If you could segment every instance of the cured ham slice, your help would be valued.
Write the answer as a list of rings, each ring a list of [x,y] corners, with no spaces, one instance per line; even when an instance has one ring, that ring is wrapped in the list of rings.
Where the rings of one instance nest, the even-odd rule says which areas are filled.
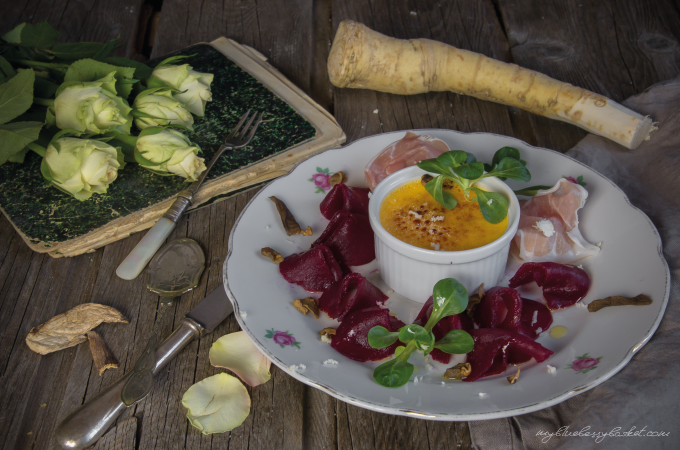
[[[337,351],[347,357],[359,362],[374,361],[386,358],[394,354],[396,347],[402,344],[398,341],[388,347],[380,349],[375,349],[368,344],[368,331],[375,326],[382,326],[393,332],[404,326],[403,322],[389,315],[389,310],[378,307],[372,307],[353,311],[348,314],[337,329],[335,334],[331,339],[331,346]]]
[[[510,350],[522,356],[528,360],[533,357],[537,362],[543,362],[554,353],[531,339],[516,332],[499,328],[493,329],[482,328],[469,331],[474,341],[474,350],[467,355],[467,361],[471,366],[471,373],[462,381],[471,382],[481,378],[502,373],[506,370],[508,363],[513,364],[508,357]]]
[[[326,312],[332,318],[342,321],[347,314],[355,310],[362,309],[375,306],[379,303],[383,303],[389,298],[387,296],[364,277],[358,273],[350,273],[341,280],[330,285],[321,296],[318,301],[319,310]]]
[[[331,251],[327,246],[321,244],[307,251],[286,257],[279,265],[279,270],[284,279],[290,283],[296,284],[309,291],[318,292],[323,291],[333,283],[343,278],[343,270]]]
[[[547,262],[541,263],[524,263],[510,280],[510,287],[514,288],[535,281],[542,289],[549,310],[557,310],[572,306],[585,296],[590,286],[590,279],[585,271],[574,266]]]
[[[578,227],[579,222],[577,212],[584,206],[589,193],[581,186],[562,178],[550,190],[541,190],[531,199],[522,203],[518,230],[515,236],[514,241],[519,249],[519,256],[526,262],[548,262],[569,263],[590,256],[596,255],[600,249],[596,246],[589,243],[582,237]]]
[[[347,266],[356,266],[365,264],[375,259],[374,235],[367,215],[353,213],[348,211],[341,210],[335,214],[322,234],[312,245],[312,247],[324,244],[331,250],[339,262]]]
[[[415,165],[419,161],[437,157],[441,154],[450,150],[447,144],[439,139],[433,138],[426,135],[417,135],[408,131],[404,138],[391,144],[375,156],[367,165],[365,169],[365,176],[370,190],[373,191],[379,182],[390,174],[407,167]]]
[[[325,218],[330,220],[338,211],[343,210],[364,215],[368,215],[368,197],[369,189],[365,188],[351,187],[341,183],[335,185],[320,204],[320,211]]]
[[[464,330],[468,332],[474,328],[472,321],[464,312],[457,315],[448,316],[442,319],[434,326],[432,331],[435,337],[435,342],[443,338],[449,331],[459,329]],[[422,326],[426,324],[432,314],[433,306],[433,297],[431,296],[425,303],[413,323]],[[444,364],[449,364],[452,355],[435,348],[431,351],[430,355],[434,360]]]

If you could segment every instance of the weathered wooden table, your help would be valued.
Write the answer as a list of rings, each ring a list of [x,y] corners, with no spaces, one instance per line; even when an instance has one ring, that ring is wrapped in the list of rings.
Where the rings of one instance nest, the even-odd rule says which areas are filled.
[[[515,109],[449,93],[437,93],[406,97],[359,90],[335,90],[328,80],[325,64],[334,31],[342,19],[356,19],[383,33],[401,38],[430,38],[521,65],[605,95],[618,102],[680,72],[680,1],[586,0],[545,2],[538,0],[397,1],[393,0],[77,0],[2,0],[0,34],[25,21],[32,23],[47,20],[61,32],[61,41],[104,41],[120,35],[123,45],[116,54],[143,60],[224,35],[261,51],[272,64],[335,116],[351,142],[361,137],[388,131],[415,128],[444,128],[470,132],[491,132],[518,137],[530,144],[565,151],[586,135],[583,130]],[[114,269],[142,237],[138,234],[91,253],[72,258],[56,259],[30,251],[3,216],[0,222],[0,446],[6,450],[53,448],[52,432],[62,418],[128,371],[141,353],[154,321],[158,298],[146,291],[146,272],[132,282],[116,278]],[[385,415],[353,407],[298,382],[273,366],[271,381],[252,390],[252,412],[244,424],[233,432],[205,437],[188,424],[180,399],[190,385],[216,372],[208,362],[208,349],[219,336],[239,329],[232,316],[213,333],[189,346],[158,378],[153,394],[127,411],[96,448],[135,449],[274,449],[471,448],[466,423],[436,422]],[[23,341],[30,328],[85,301],[114,306],[130,319],[130,325],[103,325],[97,328],[121,363],[120,368],[97,375],[87,343],[42,357],[30,351]],[[184,216],[171,238],[188,236],[203,244],[208,264],[198,288],[178,301],[162,323],[161,334],[166,336],[185,313],[222,282],[222,268],[232,224],[254,193],[250,192]]]

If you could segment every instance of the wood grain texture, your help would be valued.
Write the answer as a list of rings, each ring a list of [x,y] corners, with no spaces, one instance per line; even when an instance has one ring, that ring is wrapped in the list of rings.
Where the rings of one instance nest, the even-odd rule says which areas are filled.
[[[350,141],[377,133],[418,127],[495,132],[564,151],[584,135],[578,128],[530,115],[520,110],[445,92],[406,97],[361,90],[331,88],[324,69],[328,46],[341,19],[356,19],[383,33],[402,38],[427,37],[532,68],[621,100],[660,80],[676,76],[679,70],[680,8],[670,0],[654,2],[618,1],[541,2],[537,0],[498,0],[496,9],[492,1],[340,0],[272,0],[164,0],[152,55],[159,55],[224,35],[261,51],[271,63],[337,117]],[[30,251],[5,219],[0,216],[0,449],[53,449],[52,434],[56,424],[131,368],[141,352],[154,323],[159,298],[146,290],[146,270],[135,281],[122,281],[114,275],[115,268],[143,236],[139,233],[89,254],[57,260]],[[189,425],[180,398],[191,384],[222,371],[209,365],[208,352],[216,338],[240,328],[232,316],[210,334],[194,342],[159,375],[153,393],[123,414],[114,428],[97,444],[97,449],[338,449],[427,449],[472,448],[466,423],[426,421],[375,413],[345,403],[298,382],[273,366],[271,382],[251,389],[252,409],[244,424],[229,433],[205,436]],[[62,41],[105,40],[122,33],[120,55],[129,56],[142,1],[63,1],[30,0],[25,2],[2,1],[1,33],[26,20],[35,23],[46,19],[62,33]],[[197,289],[177,299],[162,321],[159,334],[167,336],[186,312],[222,283],[222,271],[230,230],[256,189],[184,216],[170,238],[187,237],[198,240],[206,255],[206,267]],[[23,342],[30,328],[78,304],[92,301],[116,307],[130,320],[130,324],[104,324],[97,328],[121,366],[98,376],[87,343],[42,357],[31,352]]]

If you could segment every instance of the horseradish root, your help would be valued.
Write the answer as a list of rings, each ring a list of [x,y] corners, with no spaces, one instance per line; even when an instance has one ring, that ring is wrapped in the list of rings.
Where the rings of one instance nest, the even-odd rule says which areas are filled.
[[[650,117],[639,114],[603,96],[551,78],[543,74],[439,42],[426,39],[401,40],[383,35],[355,21],[347,20],[340,23],[328,58],[328,71],[331,82],[338,87],[362,88],[403,95],[417,94],[435,91],[450,91],[521,108],[536,114],[570,123],[612,140],[630,149],[637,148],[655,128]]]

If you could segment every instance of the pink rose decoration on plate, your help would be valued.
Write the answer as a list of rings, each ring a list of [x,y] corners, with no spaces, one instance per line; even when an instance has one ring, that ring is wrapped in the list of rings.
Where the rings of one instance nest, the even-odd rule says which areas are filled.
[[[596,369],[602,357],[594,358],[588,356],[588,352],[582,356],[578,357],[569,365],[567,365],[567,368],[571,368],[578,373],[582,373],[584,374],[592,370]]]
[[[588,184],[583,181],[583,177],[582,175],[575,178],[571,176],[564,176],[562,177],[573,183],[584,187]]]
[[[271,330],[267,330],[267,334],[264,336],[267,338],[273,339],[275,343],[279,344],[283,348],[286,346],[294,346],[299,349],[300,347],[300,342],[297,342],[293,335],[289,334],[288,331],[285,332],[272,329]]]
[[[316,193],[321,193],[325,194],[327,190],[331,189],[330,181],[329,181],[331,174],[328,168],[322,169],[320,167],[316,167],[317,173],[313,174],[312,177],[307,181],[313,182],[316,187]]]

